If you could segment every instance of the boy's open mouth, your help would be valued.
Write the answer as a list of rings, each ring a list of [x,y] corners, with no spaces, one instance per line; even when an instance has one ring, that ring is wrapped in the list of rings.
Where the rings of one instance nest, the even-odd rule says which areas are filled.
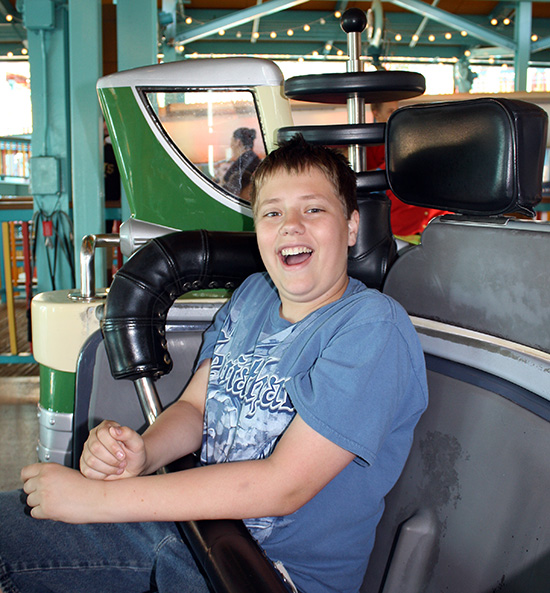
[[[313,250],[303,246],[293,247],[285,248],[281,250],[281,256],[285,264],[291,266],[300,264],[306,261],[310,257],[313,252]]]

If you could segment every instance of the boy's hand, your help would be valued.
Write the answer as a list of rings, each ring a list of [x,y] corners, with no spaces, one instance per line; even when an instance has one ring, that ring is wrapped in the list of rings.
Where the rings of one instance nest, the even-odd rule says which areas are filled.
[[[22,468],[21,477],[24,483],[23,489],[27,495],[27,503],[31,510],[31,516],[37,519],[49,519],[71,523],[84,523],[93,522],[97,504],[103,499],[98,490],[103,484],[86,480],[78,471],[53,463],[36,463]]]
[[[128,427],[124,427],[115,422],[106,420],[92,430],[84,446],[80,462],[80,472],[87,478],[99,480],[112,480],[138,476],[144,470],[146,463],[146,453],[143,438],[136,432]]]

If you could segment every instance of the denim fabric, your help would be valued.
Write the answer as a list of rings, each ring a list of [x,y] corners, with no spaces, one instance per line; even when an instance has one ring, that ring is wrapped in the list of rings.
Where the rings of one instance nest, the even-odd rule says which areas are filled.
[[[173,523],[135,523],[72,525],[59,522],[32,519],[25,504],[25,495],[18,491],[0,493],[0,590],[4,593],[154,593],[208,593],[208,586]]]

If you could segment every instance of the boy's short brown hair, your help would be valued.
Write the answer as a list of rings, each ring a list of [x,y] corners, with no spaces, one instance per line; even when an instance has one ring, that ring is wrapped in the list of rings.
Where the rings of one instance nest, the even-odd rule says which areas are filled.
[[[306,142],[302,135],[296,135],[292,139],[280,143],[278,148],[267,155],[254,172],[250,199],[252,207],[255,214],[258,194],[265,180],[281,170],[291,173],[300,173],[314,167],[320,169],[332,184],[345,209],[346,217],[350,218],[354,210],[358,210],[357,199],[357,182],[356,175],[343,155],[330,148]]]

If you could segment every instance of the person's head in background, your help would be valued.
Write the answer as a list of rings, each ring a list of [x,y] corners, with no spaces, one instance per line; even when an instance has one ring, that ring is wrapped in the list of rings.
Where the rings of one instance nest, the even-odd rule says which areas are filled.
[[[377,103],[371,103],[371,111],[373,115],[374,121],[377,123],[385,123],[389,118],[391,114],[399,108],[399,104],[398,101],[389,101],[391,102]]]
[[[252,128],[241,127],[234,131],[231,141],[231,147],[233,155],[233,158],[236,158],[245,152],[253,149],[254,143],[256,136],[256,130]]]

